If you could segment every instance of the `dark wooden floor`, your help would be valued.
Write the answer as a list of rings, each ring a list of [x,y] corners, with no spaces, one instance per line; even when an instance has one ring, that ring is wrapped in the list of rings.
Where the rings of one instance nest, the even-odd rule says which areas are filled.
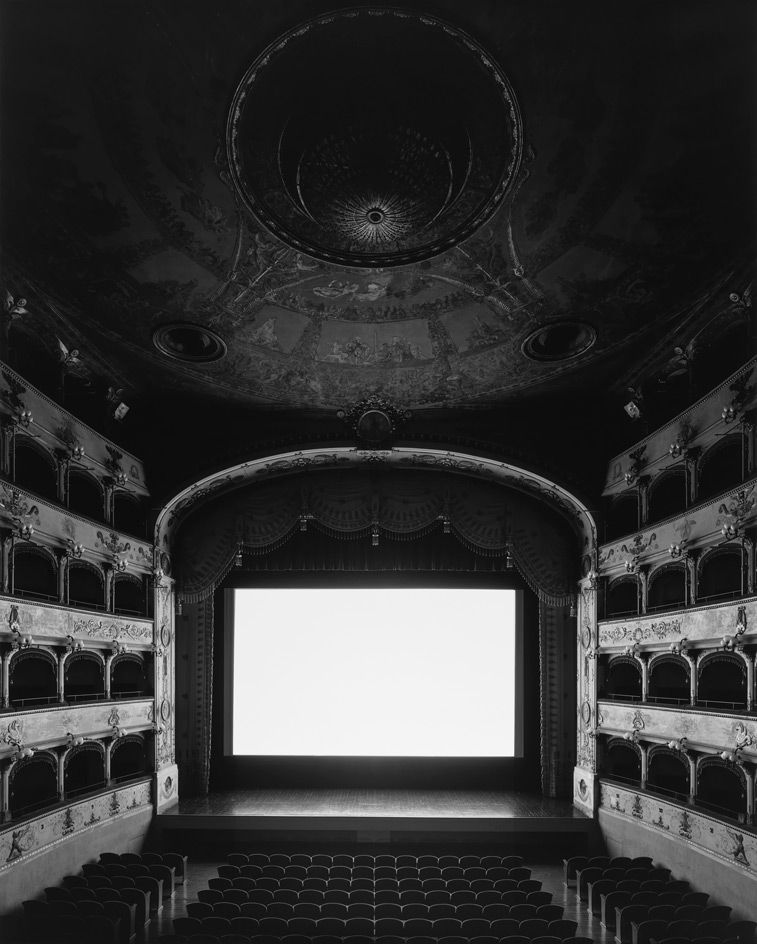
[[[192,815],[213,816],[370,817],[458,818],[563,818],[581,820],[587,818],[567,800],[554,800],[534,794],[510,792],[452,790],[259,789],[219,792],[200,798],[181,799],[177,806],[161,815],[166,816]]]

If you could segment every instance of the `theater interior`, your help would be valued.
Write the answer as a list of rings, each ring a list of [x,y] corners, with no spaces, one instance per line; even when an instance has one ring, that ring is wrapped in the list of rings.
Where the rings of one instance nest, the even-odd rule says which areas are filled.
[[[398,0],[396,6],[316,0],[5,0],[0,6],[0,362],[0,941],[66,944],[672,944],[754,941],[757,928],[757,541],[755,243],[755,5],[741,0],[521,2]]]

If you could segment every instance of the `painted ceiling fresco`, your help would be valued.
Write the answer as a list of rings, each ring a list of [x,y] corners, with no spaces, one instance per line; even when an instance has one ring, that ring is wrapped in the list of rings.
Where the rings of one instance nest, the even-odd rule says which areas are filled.
[[[715,18],[709,3],[634,3],[594,5],[437,3],[431,12],[473,36],[508,78],[522,118],[522,159],[497,211],[463,242],[421,262],[370,268],[332,264],[286,244],[257,222],[235,188],[227,155],[226,126],[236,88],[258,55],[279,36],[320,12],[316,4],[301,2],[95,2],[65,0],[51,5],[6,4],[3,13],[2,249],[6,290],[28,301],[10,328],[78,348],[81,359],[107,365],[137,391],[204,389],[210,398],[338,409],[374,392],[405,408],[498,403],[533,389],[570,390],[587,364],[609,373],[626,344],[653,340],[710,290],[726,292],[728,273],[752,242],[754,217],[754,83],[751,78],[755,9],[728,1]],[[226,353],[210,364],[169,359],[152,344],[156,328],[185,321],[211,329],[226,345]],[[572,359],[535,361],[521,350],[527,338],[545,325],[567,321],[588,325],[595,344]],[[318,76],[317,59],[293,77],[311,111],[319,105],[307,94]],[[392,48],[366,43],[365,60],[392,72]],[[338,49],[324,48],[332,73]],[[365,123],[370,124],[372,103],[365,100]]]

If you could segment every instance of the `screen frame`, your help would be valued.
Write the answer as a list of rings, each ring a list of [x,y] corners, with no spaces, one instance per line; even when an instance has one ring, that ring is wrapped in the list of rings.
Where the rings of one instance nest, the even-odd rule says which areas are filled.
[[[525,680],[524,657],[524,589],[520,586],[493,580],[470,582],[427,580],[400,581],[359,579],[355,581],[346,579],[334,580],[334,575],[329,575],[329,589],[376,589],[402,585],[404,589],[449,589],[451,585],[462,590],[488,589],[511,590],[514,594],[515,621],[514,634],[514,658],[513,753],[506,755],[477,755],[470,757],[462,755],[354,755],[300,754],[296,755],[262,754],[235,754],[233,749],[235,590],[260,588],[285,590],[296,588],[316,589],[325,582],[309,580],[292,582],[291,577],[285,584],[278,581],[259,581],[238,585],[227,585],[221,590],[223,603],[223,695],[222,750],[225,758],[243,758],[250,761],[272,762],[292,759],[296,761],[337,762],[364,761],[399,762],[416,760],[423,761],[471,761],[484,763],[524,759],[524,686]]]

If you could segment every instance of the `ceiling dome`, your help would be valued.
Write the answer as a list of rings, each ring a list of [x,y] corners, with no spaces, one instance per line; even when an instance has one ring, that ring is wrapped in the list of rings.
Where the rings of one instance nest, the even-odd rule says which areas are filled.
[[[522,138],[519,114],[510,84],[496,64],[468,36],[431,17],[376,8],[335,12],[295,28],[267,49],[248,70],[236,92],[228,122],[227,147],[233,182],[242,201],[257,219],[287,244],[324,260],[360,267],[388,266],[422,260],[446,250],[474,232],[493,213],[507,191],[519,164]]]

